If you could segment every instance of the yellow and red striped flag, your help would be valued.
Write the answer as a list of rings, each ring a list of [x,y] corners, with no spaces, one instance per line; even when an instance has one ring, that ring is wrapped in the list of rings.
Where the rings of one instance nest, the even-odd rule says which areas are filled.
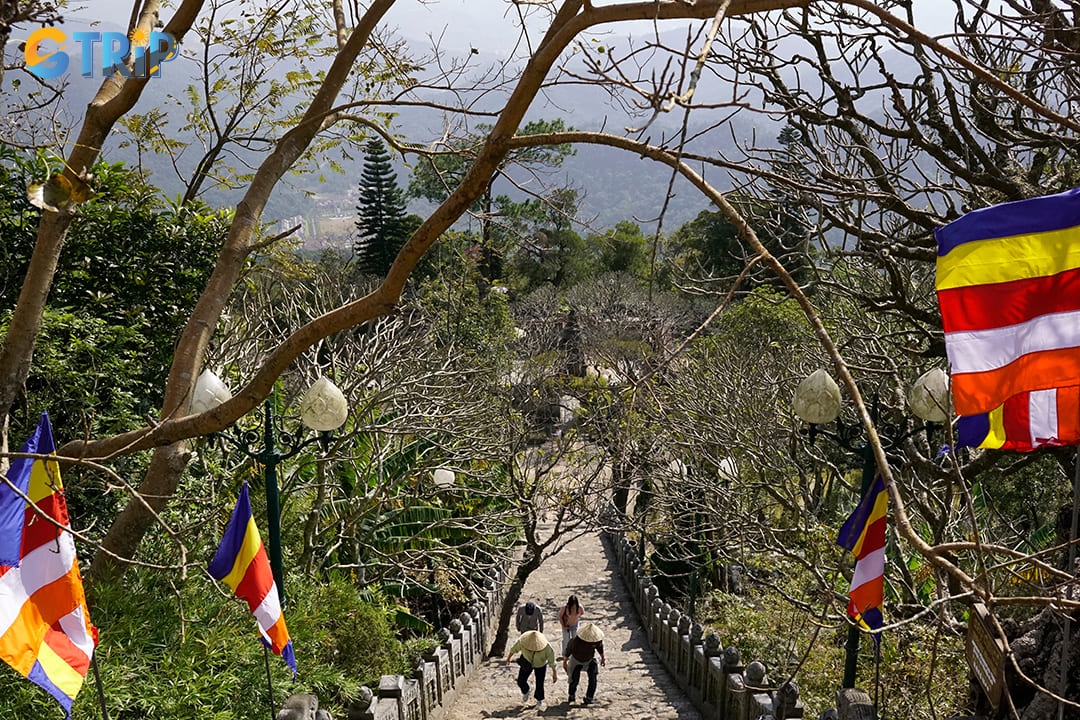
[[[884,625],[882,610],[884,590],[884,570],[887,517],[887,492],[882,478],[878,475],[866,494],[841,528],[836,544],[853,553],[857,560],[849,592],[848,614],[868,630],[876,630]],[[879,640],[880,635],[875,635],[875,642]]]
[[[1009,399],[1025,393],[1080,386],[1080,188],[1063,193],[994,206],[974,211],[935,231],[938,247],[936,286],[943,323],[955,409],[959,416],[975,416],[1001,409]],[[1027,434],[1037,444],[1040,436],[1053,420],[1055,444],[1075,443],[1079,417],[1047,416],[1052,404],[1044,397],[1029,416]],[[1053,403],[1055,413],[1060,403]]]
[[[82,685],[97,643],[97,631],[90,622],[58,466],[54,460],[20,458],[12,462],[5,482],[0,479],[0,657],[22,675],[44,689],[62,705],[68,718],[74,699]],[[47,413],[43,413],[35,432],[22,448],[23,453],[50,455],[55,449]]]
[[[239,598],[246,601],[257,622],[262,642],[276,654],[280,654],[292,670],[295,679],[297,670],[293,648],[282,612],[278,592],[266,551],[252,514],[247,481],[243,485],[235,508],[220,544],[209,566],[210,574],[230,587]]]

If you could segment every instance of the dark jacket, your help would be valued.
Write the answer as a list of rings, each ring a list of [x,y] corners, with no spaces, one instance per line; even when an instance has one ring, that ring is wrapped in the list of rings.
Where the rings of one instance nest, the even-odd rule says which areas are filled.
[[[595,642],[588,642],[583,640],[579,637],[573,637],[565,650],[568,657],[571,656],[581,663],[587,663],[594,658],[594,653],[598,653],[602,660],[604,657],[603,641]]]
[[[544,623],[542,613],[538,606],[530,601],[519,607],[516,617],[516,630],[521,633],[531,630],[544,631]]]

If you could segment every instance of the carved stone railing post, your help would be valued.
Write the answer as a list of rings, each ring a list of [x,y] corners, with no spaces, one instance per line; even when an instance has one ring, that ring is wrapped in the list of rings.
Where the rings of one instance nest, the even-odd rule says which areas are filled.
[[[704,699],[706,682],[705,673],[706,659],[703,646],[703,639],[704,628],[700,623],[694,622],[690,629],[689,643],[690,647],[688,673],[688,685],[690,694],[695,703],[701,703]]]
[[[773,716],[772,697],[768,691],[768,679],[765,666],[757,660],[747,666],[744,673],[746,688],[749,695],[749,706],[748,717]]]
[[[643,570],[642,574],[638,575],[637,582],[637,600],[640,604],[638,611],[638,615],[643,614],[644,610],[648,609],[649,604],[653,601],[648,592],[652,586],[652,576]]]
[[[703,699],[706,705],[715,712],[715,717],[721,718],[722,703],[721,690],[723,683],[723,662],[721,656],[723,652],[721,640],[714,631],[705,636],[703,648],[706,662],[705,667],[705,675],[703,691]]]
[[[439,674],[443,697],[450,693],[456,685],[455,661],[453,655],[453,639],[450,630],[446,628],[441,628],[438,633],[441,646],[438,651],[440,660],[439,665]]]
[[[432,705],[439,705],[442,701],[442,691],[440,683],[437,651],[438,647],[434,645],[430,645],[422,654],[422,659],[424,663],[424,673],[431,687]]]
[[[453,671],[455,676],[464,676],[466,671],[464,657],[462,638],[462,626],[461,621],[455,618],[449,623],[448,628],[451,636],[450,641],[450,647]]]
[[[656,587],[650,583],[644,587],[643,604],[639,612],[643,620],[646,632],[651,632],[651,617],[656,611],[659,603],[658,596],[658,591]]]
[[[420,720],[428,720],[430,713],[436,707],[435,694],[432,681],[434,676],[434,666],[429,667],[422,657],[416,663],[413,670],[412,677],[416,684],[419,700]]]
[[[401,685],[401,692],[398,698],[399,713],[402,720],[423,720],[422,700],[421,693],[422,687],[417,680],[396,675]]]
[[[475,636],[472,625],[472,617],[466,612],[462,612],[458,619],[462,629],[460,636],[462,641],[463,675],[469,674],[475,662],[476,647],[475,646]]]
[[[664,658],[664,650],[666,639],[666,630],[668,618],[672,610],[670,605],[660,599],[660,607],[654,618],[654,629],[652,638],[654,650],[662,661]]]
[[[329,720],[331,716],[325,711],[318,708],[318,699],[315,695],[307,694],[293,694],[287,698],[277,715],[275,720]]]
[[[720,717],[729,720],[738,717],[735,713],[735,709],[730,705],[732,696],[731,687],[736,677],[740,688],[740,692],[744,692],[742,677],[743,668],[739,651],[735,646],[730,646],[723,651],[722,660],[722,672],[720,692],[721,704]]]
[[[804,711],[797,683],[793,680],[789,680],[779,687],[773,695],[773,710],[774,720],[788,720],[804,717]]]
[[[405,707],[403,700],[404,688],[404,677],[385,675],[381,677],[378,692],[378,703],[376,707],[377,714],[384,717],[389,713],[384,711],[384,705],[387,712],[391,708],[397,711],[390,717],[395,717],[399,720],[406,720]]]
[[[870,698],[864,691],[853,688],[846,688],[838,691],[836,696],[838,720],[876,720],[876,711]]]
[[[688,679],[691,650],[690,632],[693,622],[692,618],[687,615],[683,615],[678,621],[675,649],[675,666],[676,672],[680,678]]]
[[[726,720],[748,720],[749,712],[749,698],[742,673],[727,675],[725,695],[725,713],[721,716]]]
[[[664,631],[664,660],[668,663],[669,667],[677,667],[678,642],[678,628],[682,615],[681,611],[677,609],[673,609],[669,612]]]
[[[361,686],[358,699],[351,705],[347,713],[347,720],[374,720],[375,696],[371,689],[365,686]]]

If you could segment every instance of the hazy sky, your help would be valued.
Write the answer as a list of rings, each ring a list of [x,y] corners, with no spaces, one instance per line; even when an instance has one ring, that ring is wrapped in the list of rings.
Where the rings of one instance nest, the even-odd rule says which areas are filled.
[[[388,13],[386,21],[390,26],[396,26],[406,37],[419,38],[445,31],[445,38],[453,48],[468,48],[471,44],[495,52],[505,52],[512,49],[517,33],[514,26],[517,19],[517,12],[504,0],[400,0]],[[92,4],[85,5],[81,10],[65,13],[67,23],[71,25],[87,24],[95,20],[105,20],[118,25],[126,25],[131,9],[131,0],[93,0]],[[505,16],[508,9],[512,15]],[[168,17],[168,11],[162,15]]]
[[[505,0],[402,0],[388,13],[387,23],[400,29],[401,34],[409,38],[417,38],[444,33],[445,46],[452,49],[476,47],[486,52],[504,54],[512,50],[518,36],[516,25],[518,21],[517,11]],[[95,0],[80,11],[66,13],[69,25],[87,24],[93,20],[107,20],[118,25],[126,25],[131,9],[131,0]],[[952,14],[951,5],[937,0],[917,0],[916,4],[925,28],[933,32],[940,29]],[[633,32],[633,25],[627,24],[615,32],[626,34]],[[538,17],[546,17],[544,10],[533,8]],[[646,25],[640,24],[642,31],[647,31]]]

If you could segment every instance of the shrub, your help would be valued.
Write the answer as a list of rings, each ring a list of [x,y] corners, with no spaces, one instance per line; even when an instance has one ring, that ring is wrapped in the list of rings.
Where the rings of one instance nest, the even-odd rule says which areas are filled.
[[[269,705],[265,664],[255,621],[244,603],[225,595],[201,572],[183,581],[172,581],[161,572],[135,568],[120,583],[99,583],[92,588],[91,616],[101,635],[97,654],[110,718],[117,720],[209,720],[266,717]],[[357,696],[361,685],[377,686],[379,675],[405,672],[411,661],[406,647],[395,638],[384,607],[361,602],[349,581],[333,580],[322,586],[291,585],[286,616],[300,672],[294,685],[287,665],[276,655],[269,658],[277,708],[293,692],[313,692],[334,717],[342,717],[348,702]],[[61,709],[45,693],[0,662],[0,717],[27,720],[62,717]],[[91,670],[73,708],[74,717],[101,717]]]

